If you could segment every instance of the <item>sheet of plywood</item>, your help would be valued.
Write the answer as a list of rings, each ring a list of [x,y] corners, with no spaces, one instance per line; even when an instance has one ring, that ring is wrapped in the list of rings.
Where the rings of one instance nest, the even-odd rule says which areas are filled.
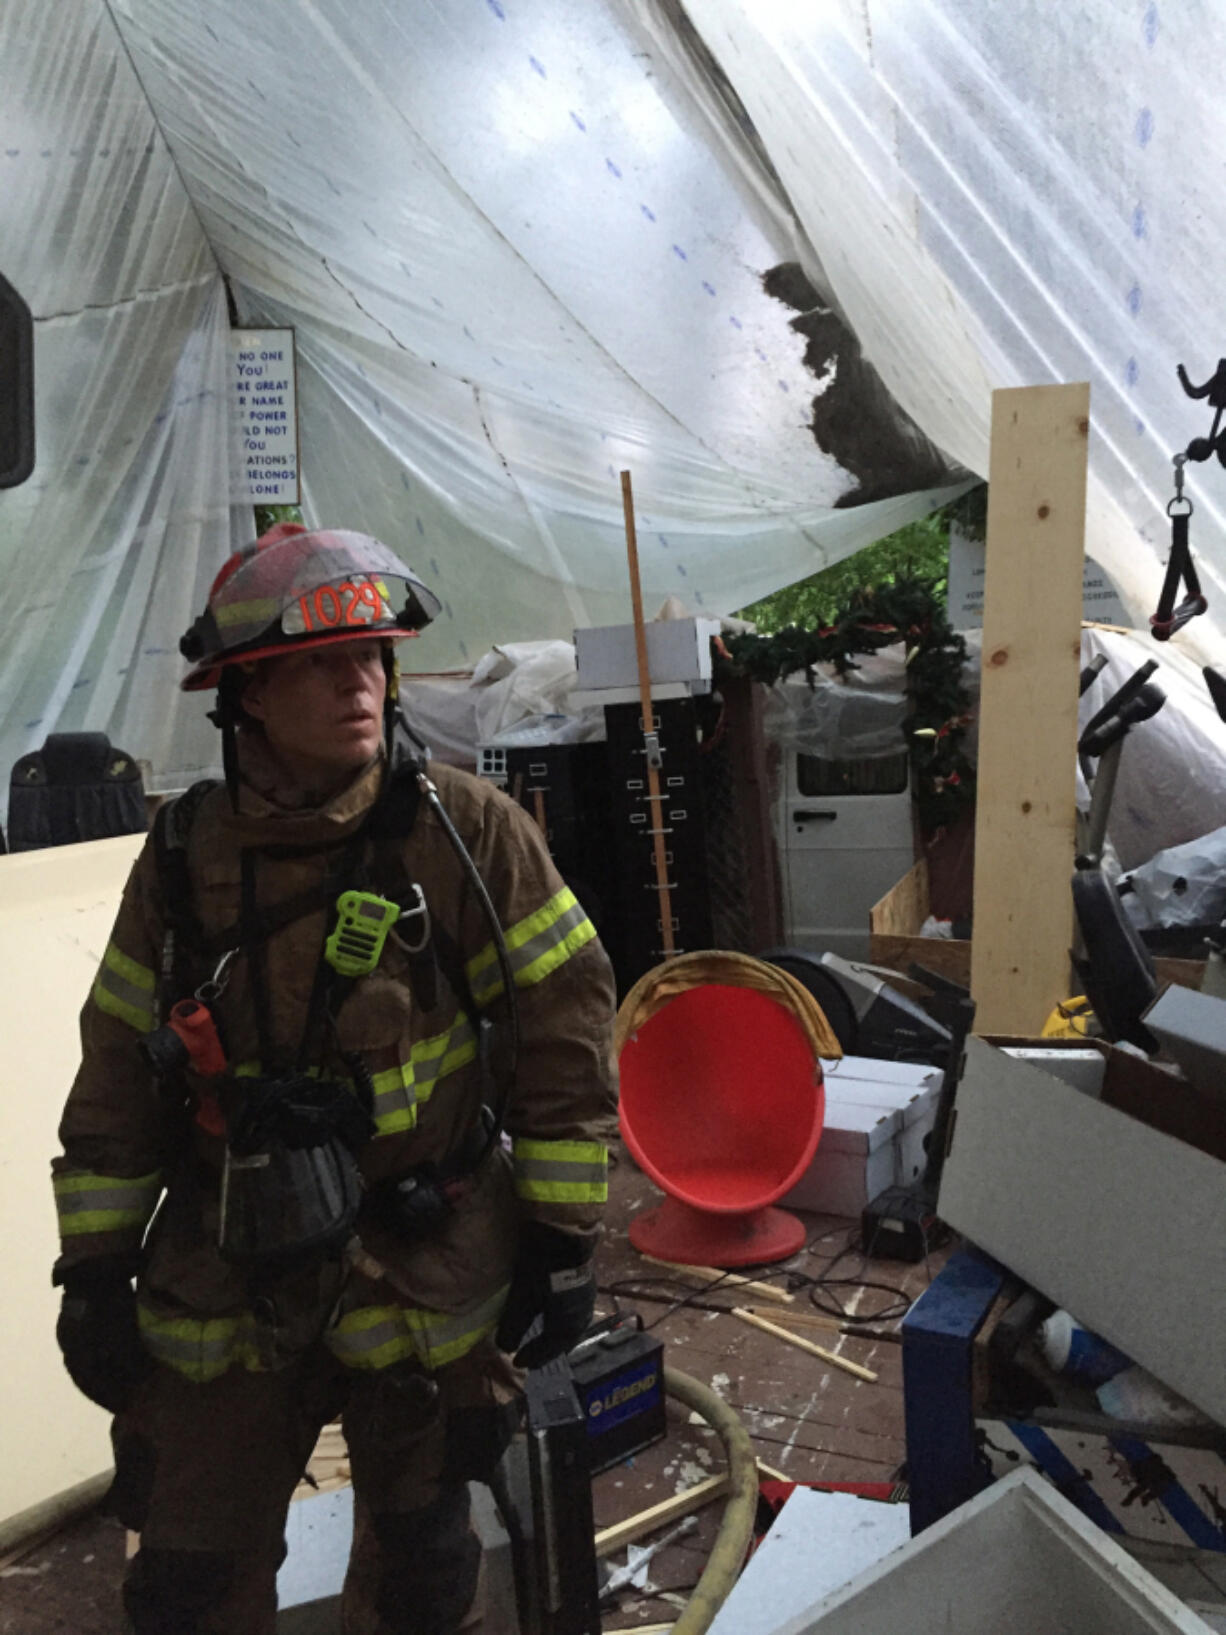
[[[49,1284],[58,1244],[48,1165],[58,1146],[56,1133],[60,1110],[79,1061],[78,1016],[106,944],[128,871],[145,837],[137,835],[0,857],[0,1190],[0,1240],[11,1248],[0,1263],[0,1300],[8,1341],[0,1352],[0,1392],[4,1421],[4,1457],[0,1462],[0,1540],[52,1517],[56,1499],[70,1493],[96,1494],[96,1480],[111,1464],[107,1415],[76,1392],[62,1368],[54,1336],[59,1294]]]
[[[976,822],[972,988],[979,1032],[1036,1034],[1054,1005],[1070,993],[1069,957],[1073,923],[1070,881],[1074,861],[1075,777],[1089,398],[1088,384],[1007,389],[993,393]]]

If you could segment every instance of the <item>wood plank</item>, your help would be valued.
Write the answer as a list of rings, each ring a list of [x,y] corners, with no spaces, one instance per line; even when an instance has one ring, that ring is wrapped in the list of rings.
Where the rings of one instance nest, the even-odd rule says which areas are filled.
[[[872,935],[909,937],[917,935],[928,913],[929,889],[928,863],[922,857],[870,910],[870,931]]]
[[[1072,992],[1068,952],[1074,931],[1070,881],[1074,855],[1076,743],[1090,386],[1083,384],[1005,389],[993,393],[977,795],[972,982],[978,1032],[1037,1034],[1054,1005]]]

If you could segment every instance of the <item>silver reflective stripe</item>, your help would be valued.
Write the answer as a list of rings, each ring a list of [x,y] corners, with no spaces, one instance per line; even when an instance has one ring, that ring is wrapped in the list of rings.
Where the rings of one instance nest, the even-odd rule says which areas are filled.
[[[88,1190],[56,1191],[57,1212],[61,1217],[82,1213],[101,1211],[111,1212],[146,1211],[153,1201],[156,1187],[147,1181],[142,1184],[115,1183],[109,1186],[102,1185]]]
[[[238,1339],[237,1330],[227,1336],[207,1339],[169,1334],[155,1323],[142,1325],[142,1337],[147,1348],[158,1357],[174,1365],[189,1364],[228,1363],[237,1347]]]
[[[559,1182],[600,1184],[605,1182],[607,1177],[607,1164],[603,1162],[580,1162],[569,1160],[548,1160],[536,1158],[522,1158],[517,1155],[515,1162],[516,1183],[547,1182]]]
[[[438,1080],[447,1073],[457,1070],[463,1063],[456,1063],[446,1066],[450,1058],[460,1049],[474,1044],[475,1038],[473,1027],[466,1016],[460,1015],[448,1034],[444,1045],[436,1055],[413,1062],[413,1082],[418,1102],[429,1099]]]
[[[362,1356],[375,1351],[386,1345],[407,1340],[403,1321],[396,1317],[383,1320],[366,1327],[345,1327],[343,1318],[340,1326],[332,1331],[329,1342],[332,1348],[340,1356]]]
[[[550,951],[558,947],[587,920],[588,916],[582,905],[576,900],[548,926],[519,946],[510,950],[510,964],[516,978]],[[474,998],[483,999],[501,991],[501,970],[496,963],[479,974],[474,986]]]

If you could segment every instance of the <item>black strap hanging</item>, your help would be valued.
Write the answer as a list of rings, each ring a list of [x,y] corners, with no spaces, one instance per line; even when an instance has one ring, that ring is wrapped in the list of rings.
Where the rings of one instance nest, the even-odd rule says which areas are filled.
[[[1167,506],[1172,532],[1170,553],[1157,611],[1150,619],[1154,639],[1166,641],[1193,618],[1207,611],[1207,600],[1201,590],[1190,552],[1189,535],[1193,506],[1183,493],[1185,454],[1177,454],[1172,458],[1175,469],[1175,495]],[[1183,598],[1176,606],[1176,600],[1181,584],[1186,588]]]

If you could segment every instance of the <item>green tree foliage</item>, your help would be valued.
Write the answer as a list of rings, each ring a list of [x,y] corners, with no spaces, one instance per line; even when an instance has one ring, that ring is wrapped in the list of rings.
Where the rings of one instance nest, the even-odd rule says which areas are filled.
[[[893,534],[832,565],[741,610],[739,617],[753,621],[760,633],[770,636],[790,626],[813,628],[834,624],[863,588],[881,589],[901,579],[920,579],[931,585],[934,597],[944,605],[948,573],[948,519],[944,509],[904,526]]]
[[[283,504],[277,505],[256,506],[254,509],[256,536],[259,537],[280,522],[305,522],[300,506]]]

